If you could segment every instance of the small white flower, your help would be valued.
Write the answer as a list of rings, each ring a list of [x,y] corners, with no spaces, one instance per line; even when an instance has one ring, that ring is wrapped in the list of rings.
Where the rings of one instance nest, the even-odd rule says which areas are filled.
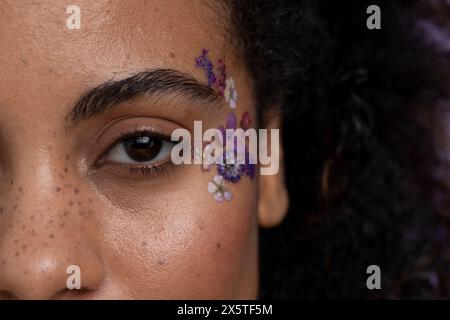
[[[212,165],[215,163],[214,158],[211,154],[212,145],[211,144],[207,144],[209,145],[206,145],[203,151],[203,162],[202,162],[204,171],[205,170],[210,170]]]
[[[214,195],[214,199],[219,202],[223,202],[221,201],[226,200],[228,201],[231,200],[232,196],[231,192],[225,189],[224,184],[224,180],[222,176],[218,175],[217,175],[213,177],[213,182],[209,182],[207,188],[208,192]]]
[[[211,169],[211,166],[215,163],[215,159],[214,158],[211,154],[212,144],[210,143],[210,144],[206,145],[203,150],[201,148],[195,147],[194,150],[194,163],[197,164],[201,163],[202,165],[202,169],[207,171]]]
[[[230,77],[226,79],[226,85],[224,93],[224,96],[227,102],[228,102],[231,109],[235,109],[236,107],[238,94],[236,89],[234,79],[231,77]]]

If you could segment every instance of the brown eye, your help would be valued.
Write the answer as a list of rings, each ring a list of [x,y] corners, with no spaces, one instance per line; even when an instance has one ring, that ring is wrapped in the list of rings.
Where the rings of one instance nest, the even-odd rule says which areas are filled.
[[[160,137],[142,133],[136,133],[134,136],[128,137],[116,143],[105,156],[104,160],[108,162],[127,164],[151,164],[169,157],[174,144],[173,142],[167,141]]]
[[[162,141],[158,138],[147,136],[141,136],[127,139],[122,142],[126,153],[130,158],[138,162],[145,162],[150,161],[156,157],[161,150],[162,146]]]

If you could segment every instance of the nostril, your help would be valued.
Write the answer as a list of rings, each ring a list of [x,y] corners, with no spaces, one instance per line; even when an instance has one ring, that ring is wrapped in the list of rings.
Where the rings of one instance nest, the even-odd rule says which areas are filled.
[[[8,291],[2,290],[0,290],[0,300],[18,300],[18,297],[12,293]]]
[[[94,294],[94,290],[84,289],[74,289],[72,290],[68,289],[64,289],[59,292],[54,296],[51,298],[54,300],[82,300],[89,299]]]

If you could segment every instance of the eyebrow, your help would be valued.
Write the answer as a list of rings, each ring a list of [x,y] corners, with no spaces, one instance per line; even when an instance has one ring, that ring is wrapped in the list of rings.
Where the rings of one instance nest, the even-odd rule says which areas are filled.
[[[153,69],[140,72],[130,77],[120,80],[110,80],[84,93],[76,102],[71,109],[66,118],[70,125],[75,125],[81,121],[86,120],[99,114],[107,112],[122,104],[147,95],[159,97],[163,95],[174,95],[191,103],[198,102],[209,104],[213,104],[220,101],[220,96],[214,89],[198,81],[189,75],[173,69]]]

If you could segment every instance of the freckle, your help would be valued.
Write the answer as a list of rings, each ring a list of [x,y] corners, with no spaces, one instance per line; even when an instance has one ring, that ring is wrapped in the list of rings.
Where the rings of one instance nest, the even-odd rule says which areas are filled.
[[[146,240],[145,242],[144,240],[142,243],[143,246],[146,246],[147,244]]]
[[[0,208],[0,213],[3,213],[3,207]]]
[[[50,238],[54,238],[54,235],[52,234],[49,235]]]
[[[25,230],[26,226],[24,223],[22,226],[22,230]]]
[[[65,179],[64,178],[63,174],[59,174],[59,176],[61,179]]]
[[[61,190],[60,187],[56,187],[55,191],[58,192],[62,191]]]
[[[82,205],[82,202],[80,201],[77,202],[78,205]]]
[[[17,208],[18,206],[16,205],[18,204],[14,205],[13,210],[15,211]]]
[[[53,224],[53,219],[52,219],[48,222],[51,224]]]
[[[66,210],[65,209],[63,216],[68,216],[70,213],[70,211]]]
[[[216,247],[219,248],[221,247],[221,244],[219,243],[217,243]]]
[[[2,265],[5,265],[6,264],[6,260],[2,260]]]
[[[73,206],[74,203],[71,199],[68,204],[70,205],[68,206]]]
[[[10,185],[13,185],[14,183],[12,179],[10,182]]]
[[[77,194],[81,191],[77,188],[74,188],[74,193]]]
[[[27,247],[27,245],[23,245],[22,248],[22,250],[25,250]]]
[[[61,223],[59,227],[62,228],[64,227],[64,223]]]
[[[165,263],[166,262],[162,259],[159,259],[158,262],[159,265],[164,265]]]
[[[34,220],[34,216],[32,216],[31,215],[30,220]]]
[[[22,187],[20,187],[18,188],[19,192],[23,193],[23,191]]]
[[[200,277],[200,273],[198,272],[196,272],[195,275],[196,277]]]
[[[9,229],[12,228],[12,225],[11,222],[8,226]]]
[[[24,274],[27,275],[28,273],[28,271],[24,271]]]
[[[18,252],[16,252],[15,255],[15,257],[18,257],[20,253]]]
[[[81,216],[84,215],[84,211],[82,210],[80,211],[79,212],[80,217]]]
[[[70,156],[67,154],[65,158],[67,160],[69,160]]]
[[[89,209],[88,214],[91,215],[92,213],[91,209],[90,211]]]
[[[15,244],[19,243],[19,241],[20,240],[16,239],[13,241]]]
[[[89,203],[93,203],[93,199],[91,198],[89,198],[88,201]]]
[[[68,168],[64,168],[64,172],[67,173],[68,172]]]
[[[170,52],[169,55],[171,58],[175,57],[175,54],[172,52]]]

